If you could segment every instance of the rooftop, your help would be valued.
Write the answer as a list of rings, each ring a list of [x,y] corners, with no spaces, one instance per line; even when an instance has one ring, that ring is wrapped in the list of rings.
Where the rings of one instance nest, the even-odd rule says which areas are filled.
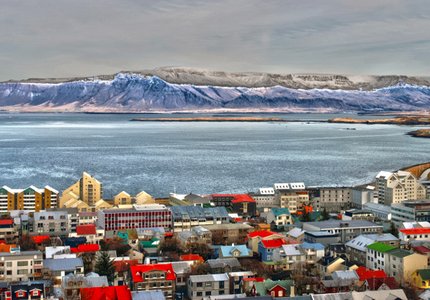
[[[376,242],[369,245],[367,245],[367,248],[375,251],[383,253],[391,251],[395,249],[396,249],[396,247],[379,242]]]

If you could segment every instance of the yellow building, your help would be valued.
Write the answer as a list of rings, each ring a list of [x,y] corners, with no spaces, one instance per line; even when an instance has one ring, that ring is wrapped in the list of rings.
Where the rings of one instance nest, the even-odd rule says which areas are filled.
[[[123,191],[114,196],[114,205],[118,206],[119,205],[131,205],[132,203],[132,197],[127,192]]]
[[[419,269],[421,270],[416,270],[412,275],[412,282],[414,286],[418,289],[429,289],[430,287],[430,269]]]
[[[142,191],[136,195],[135,198],[135,204],[141,205],[146,204],[153,204],[155,203],[155,199],[149,194],[144,191]]]
[[[65,203],[72,199],[78,200],[82,201],[90,206],[94,206],[96,202],[102,199],[102,184],[96,179],[89,174],[84,171],[82,176],[76,183],[64,190],[62,194],[60,203],[60,207],[63,207]]]
[[[59,192],[51,187],[46,185],[42,190],[34,186],[31,186],[25,189],[12,189],[7,186],[0,187],[0,212],[6,212],[12,210],[23,210],[38,211],[57,207],[58,200],[59,196]]]

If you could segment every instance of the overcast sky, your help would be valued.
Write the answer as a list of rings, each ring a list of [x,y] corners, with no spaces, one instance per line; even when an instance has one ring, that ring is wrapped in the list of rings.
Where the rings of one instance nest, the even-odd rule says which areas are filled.
[[[325,73],[430,75],[430,0],[424,0],[255,0],[207,1],[189,0],[153,1],[131,0],[46,0],[42,1],[18,0],[0,0],[0,80],[34,77],[60,77],[116,73],[121,70],[138,70],[166,66],[182,66],[225,71],[261,71],[283,73],[312,72]]]

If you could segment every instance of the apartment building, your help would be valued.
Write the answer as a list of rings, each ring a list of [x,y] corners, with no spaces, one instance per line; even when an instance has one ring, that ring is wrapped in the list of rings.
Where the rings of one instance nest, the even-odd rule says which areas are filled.
[[[303,229],[308,232],[326,232],[332,234],[339,234],[340,240],[343,244],[350,240],[361,234],[382,233],[383,229],[383,225],[378,225],[372,222],[364,220],[353,220],[349,221],[333,220],[326,220],[328,221],[312,222],[307,222],[303,224]]]
[[[172,213],[165,205],[155,204],[148,204],[146,205],[133,205],[133,208],[129,209],[117,209],[99,210],[98,213],[97,227],[101,229],[105,230],[105,237],[109,238],[115,235],[120,230],[135,228],[163,227],[167,231],[172,231]]]
[[[122,205],[131,205],[132,203],[132,199],[131,195],[124,191],[121,191],[121,192],[114,196],[113,201],[114,199],[114,204],[115,206]]]
[[[362,209],[364,204],[369,203],[377,203],[378,201],[378,193],[375,186],[371,185],[361,185],[352,188],[351,197],[351,207],[354,208]]]
[[[170,300],[174,299],[175,291],[176,275],[174,271],[173,267],[171,263],[167,263],[163,264],[157,263],[158,264],[139,265],[135,265],[130,267],[131,277],[131,286],[133,291],[146,291],[161,290],[163,293],[166,299]]]
[[[190,206],[172,206],[171,209],[172,213],[173,223],[174,232],[189,231],[192,227],[197,226],[201,226],[208,225],[229,223],[230,219],[227,211],[225,207],[212,207]]]
[[[411,283],[413,271],[414,272],[419,269],[425,269],[428,265],[428,260],[427,256],[403,249],[398,248],[378,242],[376,242],[367,246],[366,268],[384,270],[387,275],[395,278],[400,284]]]
[[[426,190],[424,186],[419,182],[415,176],[408,172],[404,171],[390,172],[382,171],[376,175],[376,187],[378,195],[378,203],[388,205],[397,204],[407,200],[425,199],[426,195]]]
[[[396,203],[391,205],[391,215],[392,221],[396,226],[400,226],[402,222],[409,222],[413,221],[422,222],[430,221],[430,200],[407,200],[409,201],[404,201],[400,203]]]
[[[103,192],[103,188],[101,183],[96,179],[89,174],[85,172],[83,172],[82,176],[79,180],[69,187],[64,190],[61,197],[60,203],[60,207],[63,207],[68,201],[73,200],[79,200],[90,206],[95,206],[96,202],[102,199]]]
[[[19,281],[36,280],[42,278],[43,260],[43,253],[39,251],[24,251],[16,253],[0,253],[0,281],[12,282],[13,281]]]
[[[230,286],[228,273],[223,273],[221,274],[197,275],[191,275],[188,280],[188,298],[192,300],[200,300],[214,296],[223,295],[229,295],[229,286]]]
[[[218,244],[242,244],[246,243],[247,236],[249,232],[254,228],[247,224],[239,223],[231,224],[221,224],[207,225],[203,227],[211,231],[212,235],[213,243]]]
[[[291,213],[295,213],[299,210],[303,209],[305,205],[309,204],[310,201],[309,196],[309,192],[307,191],[304,183],[274,183],[275,197],[275,201],[279,204],[281,208],[288,208]]]
[[[346,254],[350,261],[357,262],[362,262],[366,261],[367,246],[376,242],[380,242],[389,246],[398,247],[400,244],[400,240],[393,235],[388,233],[382,234],[370,234],[360,235],[349,241],[345,244],[346,248]]]
[[[57,206],[59,196],[59,192],[51,187],[50,186],[46,186],[42,189],[32,186],[25,189],[13,189],[6,186],[0,187],[0,212],[7,212],[13,210],[19,210],[38,211]]]
[[[257,192],[255,193],[251,193],[250,195],[256,202],[257,208],[266,208],[279,207],[279,203],[276,200],[275,195],[275,191],[273,187],[266,187],[264,188],[259,188]]]
[[[310,192],[310,199],[312,207],[316,210],[326,210],[327,212],[331,212],[336,213],[342,210],[346,210],[351,208],[352,200],[352,187],[314,187],[306,189]]]
[[[278,228],[280,229],[282,228],[283,229],[293,224],[293,222],[291,214],[288,208],[279,208],[273,207],[267,214],[267,215],[266,219],[268,224],[272,224]]]
[[[0,240],[4,240],[7,243],[15,243],[18,237],[18,232],[15,227],[14,220],[13,218],[9,217],[4,217],[0,218]]]
[[[190,244],[194,244],[203,243],[208,245],[212,244],[212,235],[211,231],[201,226],[196,226],[187,231],[182,231],[176,234],[180,242],[185,246],[189,246]]]
[[[33,233],[39,235],[55,235],[68,236],[69,232],[68,214],[67,211],[41,211],[34,213],[33,222]]]

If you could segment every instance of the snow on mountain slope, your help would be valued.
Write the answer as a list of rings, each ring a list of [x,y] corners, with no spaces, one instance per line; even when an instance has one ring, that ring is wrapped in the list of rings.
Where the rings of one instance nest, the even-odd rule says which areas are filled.
[[[113,80],[85,80],[60,83],[32,83],[14,82],[0,83],[0,109],[12,110],[101,111],[125,111],[129,112],[146,111],[169,111],[236,110],[259,111],[263,110],[292,111],[307,111],[311,112],[324,111],[370,111],[417,110],[430,108],[430,88],[426,86],[420,86],[404,84],[368,91],[359,90],[325,89],[293,89],[278,85],[267,87],[250,88],[244,87],[227,87],[169,83],[156,76],[143,76],[138,74],[118,73]]]

